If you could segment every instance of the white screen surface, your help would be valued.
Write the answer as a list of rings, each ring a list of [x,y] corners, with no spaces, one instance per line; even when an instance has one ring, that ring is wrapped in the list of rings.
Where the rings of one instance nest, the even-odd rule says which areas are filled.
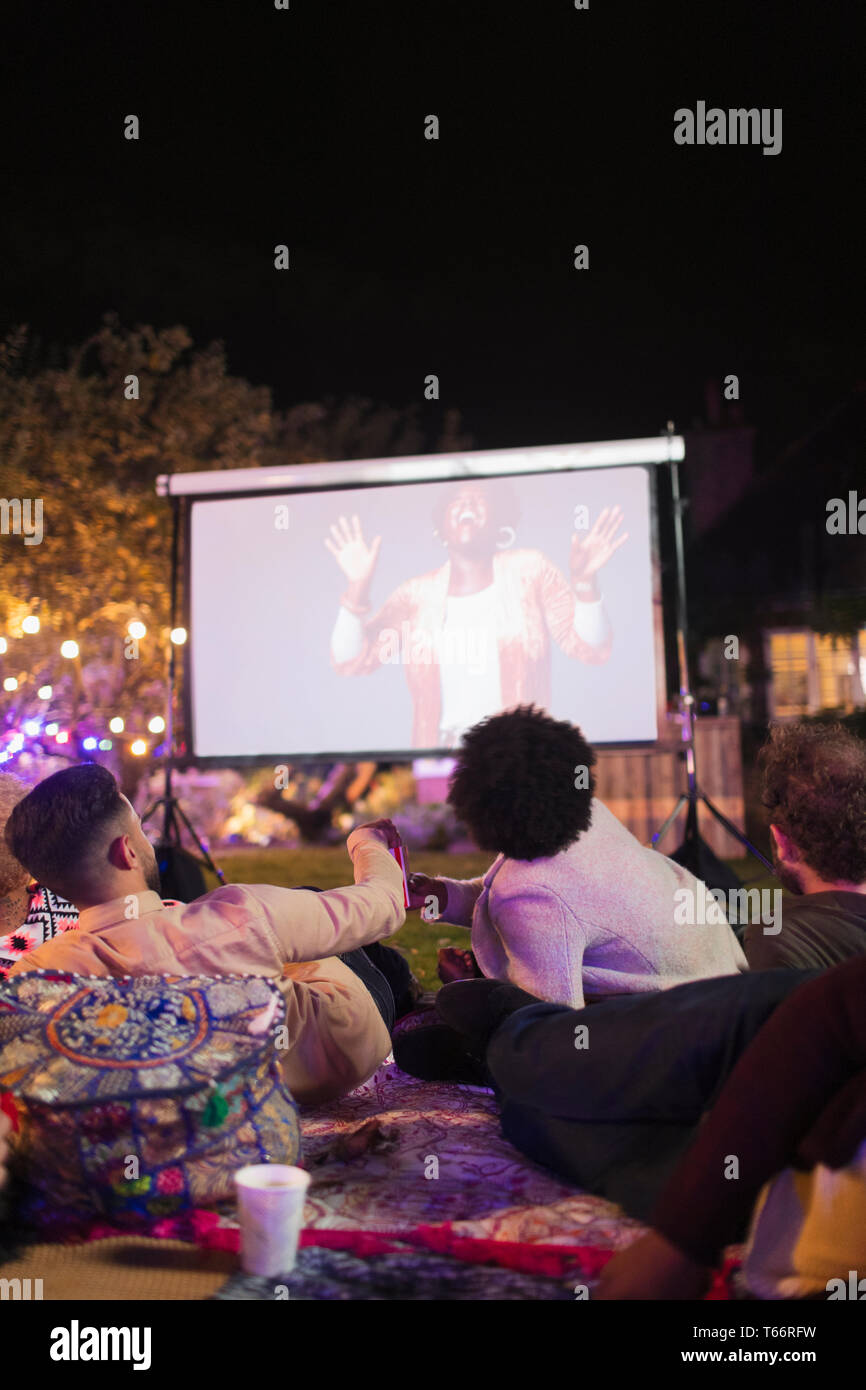
[[[533,702],[579,725],[590,742],[609,743],[656,740],[657,725],[649,476],[642,466],[273,495],[195,500],[191,514],[190,667],[194,753],[205,758],[367,753],[382,755],[454,748],[467,724],[514,704]],[[350,582],[325,540],[342,549],[344,517],[354,540],[356,516],[364,548],[380,538],[366,604],[340,608]],[[616,506],[622,514],[599,569],[572,588],[572,537],[580,549],[577,565],[584,564],[597,521]]]

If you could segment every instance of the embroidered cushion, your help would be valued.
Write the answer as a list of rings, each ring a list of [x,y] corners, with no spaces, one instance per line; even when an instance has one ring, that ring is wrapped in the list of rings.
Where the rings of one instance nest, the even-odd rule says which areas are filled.
[[[233,1197],[232,1175],[241,1166],[266,1162],[296,1163],[301,1149],[297,1109],[284,1083],[275,1046],[274,1030],[286,1017],[283,996],[272,981],[253,976],[96,978],[42,969],[0,985],[0,1087],[13,1093],[22,1119],[15,1160],[27,1184],[23,1216],[41,1227],[57,1225],[60,1212],[66,1221],[106,1217],[119,1224],[170,1215],[190,1206],[211,1205]]]

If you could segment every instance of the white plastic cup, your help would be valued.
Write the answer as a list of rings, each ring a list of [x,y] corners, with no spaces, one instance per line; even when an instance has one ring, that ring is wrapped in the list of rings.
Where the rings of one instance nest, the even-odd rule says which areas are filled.
[[[294,1268],[310,1174],[295,1166],[271,1164],[245,1166],[235,1174],[241,1235],[241,1264],[246,1273],[270,1278],[290,1271]]]

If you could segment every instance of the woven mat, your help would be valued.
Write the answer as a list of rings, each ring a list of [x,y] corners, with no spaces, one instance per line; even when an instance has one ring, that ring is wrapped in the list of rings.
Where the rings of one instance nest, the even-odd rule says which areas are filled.
[[[125,1236],[94,1241],[85,1245],[40,1244],[28,1247],[21,1257],[2,1266],[2,1277],[7,1280],[18,1279],[42,1280],[42,1297],[45,1301],[62,1300],[88,1301],[117,1300],[153,1301],[164,1300],[203,1300],[217,1292],[238,1269],[238,1256],[224,1251],[206,1251],[184,1242]],[[31,1297],[37,1293],[37,1287],[31,1281]]]

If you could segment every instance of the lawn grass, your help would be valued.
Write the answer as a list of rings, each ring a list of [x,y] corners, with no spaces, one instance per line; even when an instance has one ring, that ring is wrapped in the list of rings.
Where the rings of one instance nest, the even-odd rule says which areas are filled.
[[[231,883],[266,883],[290,887],[306,885],[325,889],[342,886],[352,882],[351,864],[344,848],[310,848],[299,849],[233,849],[214,853],[215,861]],[[436,969],[438,947],[449,945],[469,945],[469,932],[446,923],[424,923],[418,911],[411,911],[400,931],[387,940],[406,955],[414,972],[427,989],[437,989],[439,985]],[[492,862],[490,856],[482,853],[458,854],[424,851],[413,854],[411,869],[433,876],[441,875],[451,878],[471,878],[483,874]],[[778,888],[779,884],[756,859],[745,858],[726,861],[748,888]],[[217,879],[206,871],[208,888],[217,887]]]

